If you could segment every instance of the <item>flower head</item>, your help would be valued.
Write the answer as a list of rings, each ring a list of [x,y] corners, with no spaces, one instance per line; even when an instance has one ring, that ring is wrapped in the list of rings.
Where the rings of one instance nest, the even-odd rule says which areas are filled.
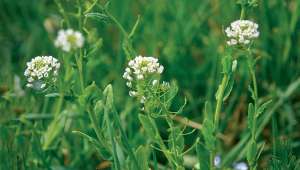
[[[138,92],[138,89],[142,89],[137,87],[140,84],[148,84],[154,86],[159,83],[158,82],[157,77],[163,72],[164,68],[163,66],[158,63],[158,59],[153,57],[148,57],[138,56],[131,60],[129,61],[128,66],[125,70],[123,77],[126,81],[127,79],[126,85],[131,89],[129,93],[130,96],[134,97],[138,97],[141,103],[145,103],[147,99],[145,95]]]
[[[232,22],[229,27],[226,28],[225,32],[227,36],[229,39],[227,42],[227,44],[231,46],[239,44],[241,45],[245,45],[250,43],[250,41],[258,37],[259,36],[258,25],[252,21],[248,20],[237,20],[233,22]]]
[[[62,49],[63,51],[68,52],[72,50],[73,49],[81,48],[82,47],[84,43],[84,39],[83,35],[79,32],[72,29],[68,29],[66,30],[60,30],[54,44],[55,44],[55,46]]]
[[[37,89],[44,89],[48,83],[49,84],[51,82],[55,82],[57,77],[59,68],[60,68],[60,64],[57,59],[51,56],[38,56],[34,58],[29,62],[27,62],[27,67],[24,73],[24,74],[27,78],[27,85],[25,86]]]

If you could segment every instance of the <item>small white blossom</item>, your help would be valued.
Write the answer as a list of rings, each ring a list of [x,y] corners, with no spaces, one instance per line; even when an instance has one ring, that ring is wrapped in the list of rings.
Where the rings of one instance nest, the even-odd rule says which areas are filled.
[[[135,91],[129,91],[129,96],[133,97],[137,95],[137,92]]]
[[[157,83],[158,85],[158,80],[154,80],[153,79],[152,84],[154,87]]]
[[[141,103],[145,103],[146,101],[146,97],[144,96],[142,96],[140,102]]]
[[[58,35],[54,43],[56,47],[61,48],[63,51],[68,52],[72,50],[73,49],[75,49],[83,47],[84,42],[84,38],[82,34],[83,33],[77,32],[79,31],[75,31],[72,29],[68,29],[66,30],[60,30],[58,33]]]
[[[244,162],[240,162],[235,164],[234,165],[234,170],[248,170],[248,167],[246,163]]]
[[[138,92],[134,90],[138,81],[144,81],[147,80],[148,82],[150,77],[155,75],[159,75],[163,72],[164,68],[163,66],[158,63],[158,59],[153,57],[148,57],[138,56],[131,60],[129,61],[124,73],[123,76],[124,79],[127,80],[126,85],[132,90],[128,92],[131,97],[136,97],[140,100],[141,104],[146,102],[146,97],[141,94],[138,94]],[[156,79],[151,82],[153,86],[159,82]]]
[[[148,74],[161,74],[163,71],[164,67],[158,63],[158,59],[153,57],[149,57],[137,56],[137,57],[130,61],[129,60],[128,66],[125,70],[124,75],[123,73],[123,78],[128,80],[132,82],[131,78],[135,78],[141,80],[145,78]]]
[[[227,36],[229,39],[227,42],[227,44],[231,46],[239,44],[244,45],[249,44],[251,40],[252,40],[258,37],[259,36],[258,25],[252,21],[248,20],[237,20],[233,22],[232,22],[229,27],[226,28],[225,32]]]
[[[27,78],[27,84],[26,86],[31,88],[38,89],[43,89],[45,88],[47,83],[50,82],[55,82],[56,80],[57,73],[60,67],[60,65],[59,61],[55,58],[51,56],[38,56],[34,58],[29,62],[27,62],[27,67],[24,73],[24,74]]]

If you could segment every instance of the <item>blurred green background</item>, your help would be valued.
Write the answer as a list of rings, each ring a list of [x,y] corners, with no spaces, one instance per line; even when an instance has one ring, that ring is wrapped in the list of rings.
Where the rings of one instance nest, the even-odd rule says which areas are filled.
[[[43,105],[44,99],[41,94],[33,94],[25,88],[26,80],[23,74],[26,67],[26,62],[37,55],[48,55],[57,56],[61,53],[54,47],[53,41],[61,27],[62,17],[54,1],[48,0],[0,0],[0,92],[1,96],[0,115],[0,142],[1,148],[0,163],[6,162],[9,169],[17,169],[28,166],[34,169],[45,168],[47,164],[74,169],[93,169],[100,163],[99,158],[90,146],[81,139],[66,130],[57,150],[44,153],[39,147],[39,140],[41,132],[46,129],[47,121],[30,121],[21,123],[16,120],[21,114],[45,112],[50,110],[53,98],[48,106]],[[214,102],[214,95],[220,80],[220,59],[224,52],[226,39],[223,30],[233,21],[239,18],[240,9],[235,0],[111,0],[109,10],[129,32],[140,14],[141,21],[133,38],[133,46],[137,53],[146,56],[156,56],[165,68],[162,80],[176,81],[179,87],[179,94],[173,107],[174,111],[187,98],[188,103],[181,115],[197,122],[202,122],[202,112],[205,99]],[[259,58],[256,71],[258,80],[259,95],[262,99],[273,97],[274,103],[281,99],[281,95],[287,88],[291,84],[300,77],[300,0],[260,0],[259,6],[247,12],[246,18],[255,21],[259,24],[260,37],[255,41],[254,54]],[[96,51],[89,57],[86,69],[85,76],[88,83],[95,81],[102,89],[109,83],[113,84],[117,109],[126,124],[129,137],[136,144],[141,143],[143,137],[142,133],[137,133],[139,125],[136,116],[138,112],[133,100],[129,96],[122,75],[127,62],[122,47],[120,31],[108,20],[97,20],[88,18],[85,27],[89,32],[89,36],[85,32],[86,42],[86,48],[90,49],[97,45]],[[246,123],[247,103],[251,101],[248,91],[249,78],[247,68],[240,55],[237,74],[235,76],[236,81],[232,94],[225,104],[221,119],[221,129],[227,139],[222,143],[224,152],[228,152],[242,137],[247,127]],[[298,88],[273,112],[278,123],[279,137],[291,140],[295,156],[300,156],[299,146],[300,142],[299,124],[300,112],[300,89]],[[263,168],[270,157],[271,133],[271,122],[269,122],[259,139],[265,140],[267,146],[263,154],[263,159],[259,162]],[[79,30],[78,22],[72,15],[77,9],[75,0],[62,0],[62,5],[71,21],[71,28]],[[91,127],[81,122],[88,122],[88,116],[81,116],[82,121],[78,123],[75,118],[70,125],[70,130],[78,128],[91,131]],[[7,93],[16,91],[16,75],[20,78],[21,88],[25,90],[25,95],[7,97]],[[197,132],[186,136],[186,145],[192,144],[197,136]],[[83,7],[92,4],[91,0],[82,0]],[[50,161],[42,158],[52,154]],[[163,134],[165,125],[161,124],[161,129]],[[98,12],[96,7],[92,12]]]

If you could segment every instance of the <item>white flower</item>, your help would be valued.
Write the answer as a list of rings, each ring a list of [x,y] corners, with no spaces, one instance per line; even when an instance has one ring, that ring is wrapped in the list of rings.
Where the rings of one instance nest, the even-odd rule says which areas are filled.
[[[240,162],[235,164],[234,165],[234,170],[248,170],[248,167],[246,163],[244,162]]]
[[[141,104],[142,102],[142,104],[146,102],[146,97],[144,96],[142,96],[140,102]]]
[[[27,62],[27,67],[24,73],[24,74],[27,78],[27,85],[25,86],[37,89],[44,89],[49,82],[55,82],[56,80],[57,73],[60,67],[60,65],[59,61],[55,58],[51,56],[38,56],[34,58],[29,62]]]
[[[129,96],[133,97],[137,95],[137,92],[135,91],[129,91]]]
[[[249,44],[251,40],[255,39],[256,38],[259,36],[258,25],[252,21],[248,20],[237,20],[233,22],[232,22],[229,27],[226,28],[225,31],[226,34],[229,39],[227,42],[227,44],[231,46],[239,44],[244,45]]]
[[[126,84],[131,90],[130,92],[129,90],[129,95],[133,97],[137,97],[140,101],[141,103],[145,103],[146,99],[146,97],[136,91],[132,90],[137,89],[136,86],[137,82],[142,81],[149,81],[149,80],[152,76],[159,75],[163,72],[164,68],[163,66],[158,63],[158,59],[153,57],[148,57],[138,56],[131,60],[129,61],[124,73],[123,76],[124,79],[127,80]],[[153,86],[157,84],[158,80],[154,79],[156,80],[151,81]]]
[[[54,43],[56,47],[61,48],[63,51],[68,52],[72,50],[73,49],[75,49],[83,47],[84,42],[84,38],[82,34],[80,32],[72,30],[73,29],[68,29],[66,30],[60,30],[58,33],[58,35]]]
[[[125,70],[125,73],[123,74],[123,78],[128,80],[132,82],[131,78],[134,78],[142,80],[150,74],[161,74],[163,71],[164,67],[158,63],[158,59],[153,57],[149,57],[137,56],[137,57],[130,61],[129,60],[128,66]]]
[[[157,83],[158,85],[158,80],[154,80],[153,79],[152,84],[154,87]]]

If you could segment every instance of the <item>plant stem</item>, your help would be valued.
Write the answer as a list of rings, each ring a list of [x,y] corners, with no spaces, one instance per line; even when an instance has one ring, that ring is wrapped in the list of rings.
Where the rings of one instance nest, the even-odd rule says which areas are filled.
[[[228,75],[225,73],[222,80],[221,85],[220,85],[218,90],[219,92],[217,98],[216,108],[214,116],[215,116],[214,121],[215,128],[217,131],[218,127],[220,117],[220,114],[222,106],[224,93],[227,83],[228,79]]]
[[[167,159],[172,166],[174,165],[172,164],[176,162],[172,159],[172,155],[170,155],[170,154],[167,147],[164,143],[164,142],[159,133],[159,131],[154,121],[148,113],[147,116],[150,121],[151,121],[155,128],[155,132],[157,135],[156,134],[156,139],[151,139],[158,144],[161,149],[161,150],[165,155]]]
[[[70,27],[70,23],[68,19],[67,15],[62,5],[59,1],[60,0],[55,0],[55,2],[59,10],[59,11],[63,16],[65,23],[66,21],[66,26],[69,27]]]
[[[79,59],[77,56],[76,58],[76,62],[78,69],[79,76],[80,82],[80,87],[82,94],[84,91],[84,82],[83,73],[82,58],[82,53],[80,49],[80,54]]]
[[[60,112],[61,108],[63,104],[64,94],[62,91],[59,96],[59,97],[56,107],[54,114],[55,116],[53,117],[56,117]]]
[[[245,14],[246,10],[245,12],[245,6],[243,5],[241,5],[241,9],[240,20],[241,20],[245,18]]]
[[[251,131],[251,144],[257,145],[256,144],[256,125],[257,119],[258,101],[258,97],[257,82],[255,73],[254,69],[254,65],[250,50],[248,50],[249,54],[247,60],[248,64],[248,68],[250,73],[253,85],[253,92],[254,108],[253,123]],[[255,161],[253,162],[249,162],[250,168],[250,170],[255,170],[256,165]],[[252,146],[251,148],[253,148]]]
[[[130,144],[126,134],[121,124],[121,120],[120,120],[119,116],[116,111],[113,111],[113,115],[115,120],[116,120],[118,125],[120,129],[121,134],[123,137],[123,141],[126,146],[128,150],[129,156],[133,159],[134,165],[135,166],[137,170],[141,169],[135,155],[134,154],[133,148]]]
[[[113,156],[115,170],[121,170],[121,166],[119,161],[117,151],[117,147],[116,142],[114,138],[114,135],[111,123],[113,122],[110,119],[108,113],[109,115],[110,110],[109,110],[105,108],[105,116],[104,114],[105,118],[108,128],[108,130],[112,146]]]
[[[217,96],[217,100],[216,107],[214,115],[214,127],[216,132],[218,131],[220,115],[221,110],[222,106],[223,100],[225,89],[227,85],[228,79],[228,74],[226,73],[224,73],[221,84],[219,86]],[[216,155],[216,147],[215,149],[211,151],[210,158],[210,166],[211,170],[214,170],[215,168],[214,163],[214,159]]]
[[[93,128],[95,132],[99,142],[103,145],[101,146],[105,146],[104,142],[102,141],[104,138],[102,134],[101,135],[101,131],[98,126],[97,120],[92,110],[90,109],[88,109],[88,113],[91,121],[92,123]]]
[[[215,152],[214,152],[210,154],[210,169],[213,170],[215,169],[214,162],[214,158],[216,154]]]

